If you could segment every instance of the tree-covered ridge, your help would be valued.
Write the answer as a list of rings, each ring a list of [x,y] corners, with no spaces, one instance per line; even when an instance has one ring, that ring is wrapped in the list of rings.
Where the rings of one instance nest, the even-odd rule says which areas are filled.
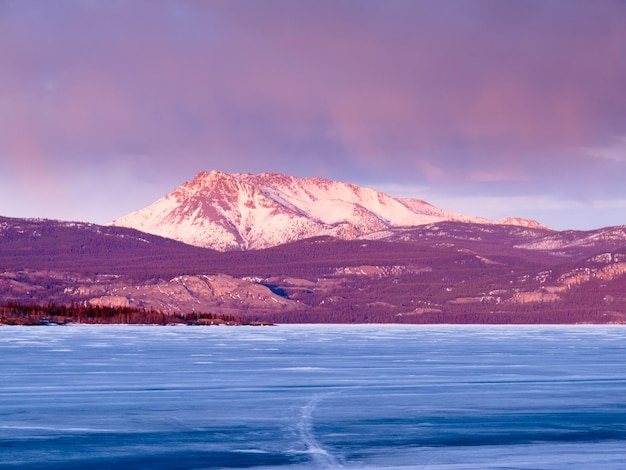
[[[242,319],[231,315],[204,313],[196,313],[178,314],[142,308],[81,305],[72,302],[69,306],[52,304],[40,305],[34,303],[28,304],[8,303],[0,305],[0,324],[7,325],[41,325],[74,323],[85,324],[126,324],[149,325],[173,325],[177,324],[192,325],[242,325]]]

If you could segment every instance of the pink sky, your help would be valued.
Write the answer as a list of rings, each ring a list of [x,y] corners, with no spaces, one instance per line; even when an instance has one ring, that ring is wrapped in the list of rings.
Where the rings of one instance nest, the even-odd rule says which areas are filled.
[[[177,0],[58,0],[0,1],[0,216],[44,217],[105,222],[147,205],[202,170],[217,169],[230,172],[278,172],[301,176],[319,176],[379,188],[394,195],[419,197],[443,208],[491,218],[523,215],[557,228],[589,228],[626,223],[626,1],[551,0],[547,1],[295,0]]]

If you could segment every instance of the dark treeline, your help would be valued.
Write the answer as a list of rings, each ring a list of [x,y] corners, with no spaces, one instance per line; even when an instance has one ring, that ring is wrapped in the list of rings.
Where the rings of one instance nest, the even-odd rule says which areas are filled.
[[[235,325],[243,324],[241,318],[230,315],[205,313],[190,313],[186,314],[168,313],[153,309],[83,305],[72,303],[68,305],[45,304],[47,305],[7,303],[0,305],[0,324],[11,325],[37,325],[74,323],[91,324],[136,324],[165,325],[176,324],[199,325],[216,325],[220,324]]]

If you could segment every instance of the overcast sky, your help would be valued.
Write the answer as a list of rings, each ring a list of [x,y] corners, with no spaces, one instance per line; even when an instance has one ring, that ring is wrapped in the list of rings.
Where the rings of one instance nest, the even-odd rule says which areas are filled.
[[[529,217],[558,229],[584,229],[626,224],[626,1],[592,0],[376,0],[0,0],[0,215],[106,222],[147,205],[204,170],[249,173],[276,172],[299,176],[318,176],[381,189],[392,195],[417,197],[445,209],[496,219],[507,216]]]

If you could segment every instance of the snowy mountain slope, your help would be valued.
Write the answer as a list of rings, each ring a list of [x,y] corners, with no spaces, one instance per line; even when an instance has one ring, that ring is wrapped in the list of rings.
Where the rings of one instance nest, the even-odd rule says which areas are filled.
[[[522,248],[532,250],[554,251],[578,248],[586,248],[600,246],[622,247],[626,242],[626,226],[618,226],[614,227],[606,227],[592,231],[585,232],[579,231],[566,231],[550,233],[538,239],[525,241],[516,245],[517,248]]]
[[[348,239],[396,227],[410,227],[445,221],[456,221],[483,224],[497,223],[482,218],[472,217],[441,210],[421,200],[395,198],[370,188],[364,188],[351,184],[318,178],[301,178],[277,174],[265,173],[258,175],[213,172],[200,172],[192,181],[186,182],[169,194],[147,207],[113,221],[110,225],[134,228],[149,233],[178,240],[193,245],[212,248],[223,251],[245,249],[260,249],[315,236],[331,236]],[[508,219],[503,223],[514,224],[535,223],[519,219]]]

